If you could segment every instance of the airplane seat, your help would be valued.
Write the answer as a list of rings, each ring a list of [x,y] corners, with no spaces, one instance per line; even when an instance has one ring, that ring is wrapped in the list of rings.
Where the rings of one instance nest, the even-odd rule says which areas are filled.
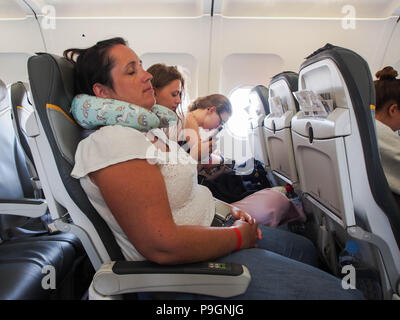
[[[263,121],[266,115],[269,114],[268,93],[268,88],[262,85],[257,85],[250,90],[249,97],[249,105],[246,109],[249,115],[249,121],[250,125],[248,131],[248,136],[250,144],[251,151],[254,159],[259,161],[263,163],[268,171],[270,166],[269,160],[266,147],[264,140],[263,133]]]
[[[21,166],[21,151],[15,140],[15,134],[12,126],[11,111],[9,103],[7,88],[5,84],[0,79],[0,91],[1,89],[0,98],[0,105],[1,137],[0,141],[1,145],[1,150],[7,150],[7,152],[2,152],[1,159],[2,165],[0,169],[2,178],[0,181],[0,188],[2,196],[10,198],[20,198],[26,196],[32,195],[31,190],[24,185],[24,181],[28,175],[27,170]],[[12,181],[13,186],[8,185]]]
[[[43,201],[34,199],[34,190],[30,182],[29,175],[22,150],[14,131],[12,119],[12,112],[7,87],[3,82],[0,82],[1,91],[0,128],[0,145],[2,152],[0,158],[0,175],[2,178],[0,181],[0,235],[3,240],[17,237],[34,235],[48,232],[40,218],[46,214],[47,206]]]
[[[63,299],[70,300],[80,299],[84,297],[91,279],[90,274],[91,265],[88,263],[81,245],[77,238],[72,233],[59,233],[57,234],[34,236],[27,238],[19,238],[6,241],[0,244],[0,280],[1,284],[0,289],[0,300],[53,300]]]
[[[357,281],[366,296],[373,299],[390,299],[399,297],[400,275],[400,214],[386,180],[380,161],[373,119],[369,106],[375,104],[375,95],[372,77],[367,63],[361,56],[350,50],[328,44],[309,56],[301,66],[299,74],[298,91],[294,93],[302,109],[292,118],[292,134],[295,157],[302,192],[304,193],[303,203],[315,220],[316,240],[325,261],[333,273],[343,275],[344,265],[349,264],[355,268]]]
[[[26,133],[46,199],[56,228],[62,231],[67,230],[78,236],[82,243],[96,272],[89,290],[89,299],[119,299],[125,297],[121,294],[143,292],[187,292],[228,297],[243,293],[246,289],[250,280],[249,272],[244,266],[228,263],[223,276],[220,275],[221,271],[216,269],[215,265],[206,262],[197,264],[173,266],[161,266],[148,261],[126,261],[109,227],[92,206],[78,180],[70,176],[74,163],[74,155],[78,144],[82,137],[83,129],[76,124],[69,111],[74,94],[74,65],[64,58],[45,53],[40,53],[28,59],[28,72],[34,108],[22,128]]]
[[[64,233],[50,234],[43,217],[47,215],[47,205],[44,200],[34,198],[34,190],[30,180],[23,153],[14,132],[9,96],[5,85],[0,81],[0,106],[0,142],[1,146],[0,165],[1,174],[0,191],[0,300],[6,300],[73,299],[80,298],[87,289],[84,282],[85,274],[79,266],[84,265],[84,252],[78,239],[72,234]],[[78,273],[80,278],[75,278]],[[48,279],[44,277],[48,274]]]
[[[288,183],[297,189],[298,183],[298,178],[294,155],[292,138],[291,133],[291,119],[299,110],[298,104],[292,93],[298,90],[298,74],[290,71],[285,71],[274,76],[271,80],[269,88],[269,105],[272,112],[264,118],[264,134],[272,172],[276,176],[284,183]]]
[[[29,178],[33,188],[33,197],[37,199],[44,198],[39,179],[37,173],[32,154],[29,147],[26,135],[19,124],[25,122],[24,119],[29,113],[29,112],[33,107],[30,101],[29,92],[29,84],[20,82],[16,82],[11,85],[9,89],[10,93],[9,94],[11,105],[12,118],[15,134],[18,141],[22,149],[27,169],[29,173]],[[22,108],[22,104],[26,108],[29,110]]]

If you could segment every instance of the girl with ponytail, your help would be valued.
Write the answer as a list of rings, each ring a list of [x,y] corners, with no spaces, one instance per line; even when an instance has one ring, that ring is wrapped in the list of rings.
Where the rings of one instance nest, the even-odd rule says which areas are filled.
[[[379,152],[380,152],[382,165],[390,187],[395,196],[398,203],[400,204],[400,137],[396,131],[400,130],[400,79],[396,79],[398,72],[389,65],[376,73],[377,80],[374,82],[376,94],[376,113],[375,113]]]

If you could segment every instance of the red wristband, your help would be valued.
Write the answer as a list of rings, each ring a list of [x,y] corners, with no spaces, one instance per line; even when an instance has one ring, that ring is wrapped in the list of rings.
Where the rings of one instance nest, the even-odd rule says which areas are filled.
[[[237,238],[237,246],[235,250],[236,251],[240,250],[242,245],[242,236],[239,229],[235,226],[230,227],[235,231]]]

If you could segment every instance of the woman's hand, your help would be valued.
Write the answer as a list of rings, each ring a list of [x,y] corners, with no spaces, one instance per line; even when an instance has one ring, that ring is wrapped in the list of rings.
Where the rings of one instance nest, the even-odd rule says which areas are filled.
[[[260,229],[258,228],[258,224],[254,218],[246,212],[236,207],[232,206],[231,207],[231,212],[232,216],[238,221],[235,221],[234,226],[236,222],[241,221],[248,223],[250,225],[256,225],[257,237],[257,239],[262,239],[262,233]]]
[[[261,231],[259,230],[258,225],[255,221],[252,225],[247,222],[239,219],[240,220],[236,220],[233,226],[237,227],[239,231],[241,234],[242,239],[242,243],[240,249],[257,248],[257,240],[261,239],[260,236]]]
[[[250,224],[251,224],[255,223],[255,219],[249,215],[249,214],[242,210],[234,206],[231,206],[231,213],[232,215],[236,220],[240,220],[248,222]]]

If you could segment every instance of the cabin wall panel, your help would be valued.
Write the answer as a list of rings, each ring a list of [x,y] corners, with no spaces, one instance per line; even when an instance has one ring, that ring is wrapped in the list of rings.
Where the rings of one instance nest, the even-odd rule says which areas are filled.
[[[344,17],[347,13],[346,6],[351,6],[358,18],[367,18],[386,17],[391,14],[398,5],[398,0],[300,0],[216,0],[222,2],[221,13],[226,16],[267,17]]]
[[[388,43],[387,50],[385,50],[385,54],[381,65],[380,66],[377,70],[382,68],[386,66],[390,66],[394,67],[400,74],[400,21],[398,24],[394,21],[392,25],[392,31],[390,39],[390,42]]]
[[[57,16],[68,17],[152,17],[190,17],[201,16],[205,6],[210,7],[211,5],[208,0],[127,0],[70,0],[66,1],[54,0],[45,0],[48,5],[54,6]]]
[[[352,49],[365,58],[370,65],[371,70],[375,70],[380,67],[382,56],[382,50],[376,44],[377,40],[384,44],[390,30],[385,19],[369,20],[357,20],[355,29],[344,30],[341,20],[278,19],[227,18],[217,15],[213,17],[204,16],[200,18],[154,18],[142,19],[138,18],[108,19],[57,19],[55,30],[43,30],[44,35],[49,52],[61,54],[65,48],[74,47],[86,47],[101,39],[116,36],[123,36],[128,40],[131,46],[140,55],[148,53],[188,53],[196,59],[198,66],[198,87],[191,89],[191,96],[194,92],[201,96],[214,92],[221,92],[226,94],[237,85],[238,79],[224,74],[223,66],[225,58],[233,54],[276,54],[283,60],[279,69],[274,65],[276,73],[286,70],[298,71],[305,57],[328,42]],[[263,71],[265,78],[262,84],[267,85],[272,75]],[[224,78],[231,79],[232,84],[222,84]],[[262,77],[259,73],[255,79]]]
[[[298,72],[304,59],[313,52],[328,43],[348,48],[360,54],[370,65],[372,71],[376,69],[382,55],[382,49],[375,44],[379,41],[387,44],[390,31],[387,20],[356,20],[355,29],[343,29],[341,19],[334,20],[276,19],[257,19],[231,18],[215,16],[213,20],[212,42],[210,60],[210,67],[209,92],[220,92],[227,95],[235,88],[241,85],[248,85],[253,86],[260,84],[268,86],[272,76],[280,72],[288,70]],[[239,161],[243,159],[239,149],[234,146],[240,146],[240,140],[229,132],[225,130],[224,135],[224,148],[224,154]],[[230,58],[238,57],[235,62]],[[252,156],[246,152],[246,157]]]
[[[179,70],[182,74],[185,80],[185,89],[186,95],[184,96],[185,102],[195,99],[198,95],[197,89],[198,87],[198,65],[196,60],[193,56],[186,53],[162,53],[157,52],[155,53],[146,53],[140,56],[140,57],[143,62],[143,66],[146,70],[152,65],[158,63],[162,63],[168,65],[179,66]]]
[[[0,19],[0,52],[40,52],[45,50],[40,32],[40,28],[37,21],[32,17],[28,17],[25,19]]]
[[[139,56],[149,53],[185,53],[191,55],[196,59],[198,66],[198,88],[193,90],[200,95],[204,95],[208,92],[209,37],[210,17],[203,17],[201,18],[175,19],[158,19],[154,18],[144,19],[58,19],[56,22],[56,28],[52,30],[44,30],[44,35],[49,52],[55,53],[60,55],[65,49],[73,47],[84,48],[92,45],[99,40],[117,36],[121,36],[126,39]]]
[[[18,81],[28,81],[27,68],[27,59],[36,52],[43,52],[45,49],[41,35],[39,26],[36,20],[32,17],[28,17],[25,19],[0,19],[0,77],[5,83],[9,84]]]
[[[225,57],[221,69],[221,77],[219,87],[220,92],[225,95],[229,95],[232,90],[244,84],[250,86],[255,86],[259,84],[265,84],[265,80],[271,78],[282,70],[284,65],[283,60],[279,55],[273,54],[266,54],[240,53],[238,54],[232,54]]]
[[[356,21],[355,29],[343,29],[341,20],[308,20],[300,19],[296,20],[276,19],[239,19],[219,17],[220,23],[214,24],[218,30],[214,34],[213,44],[218,46],[212,48],[212,69],[210,75],[210,92],[221,90],[221,78],[224,77],[222,68],[224,59],[231,54],[245,53],[264,54],[276,54],[284,60],[280,72],[286,70],[298,71],[304,58],[327,43],[345,47],[353,50],[361,55],[370,64],[371,70],[375,70],[377,66],[376,55],[381,49],[376,46],[377,40],[382,38],[385,28],[386,20],[362,20]],[[266,77],[262,84],[268,85],[271,77]],[[230,90],[236,85],[236,79],[231,78],[232,83]],[[229,91],[224,84],[224,92]]]
[[[4,81],[7,84],[11,84],[18,81],[28,82],[27,65],[27,61],[31,54],[27,53],[17,53],[11,52],[9,53],[0,53],[0,79]]]
[[[5,0],[0,0],[0,18],[25,18],[25,14],[26,15],[24,11],[18,3],[14,0],[15,1]]]

